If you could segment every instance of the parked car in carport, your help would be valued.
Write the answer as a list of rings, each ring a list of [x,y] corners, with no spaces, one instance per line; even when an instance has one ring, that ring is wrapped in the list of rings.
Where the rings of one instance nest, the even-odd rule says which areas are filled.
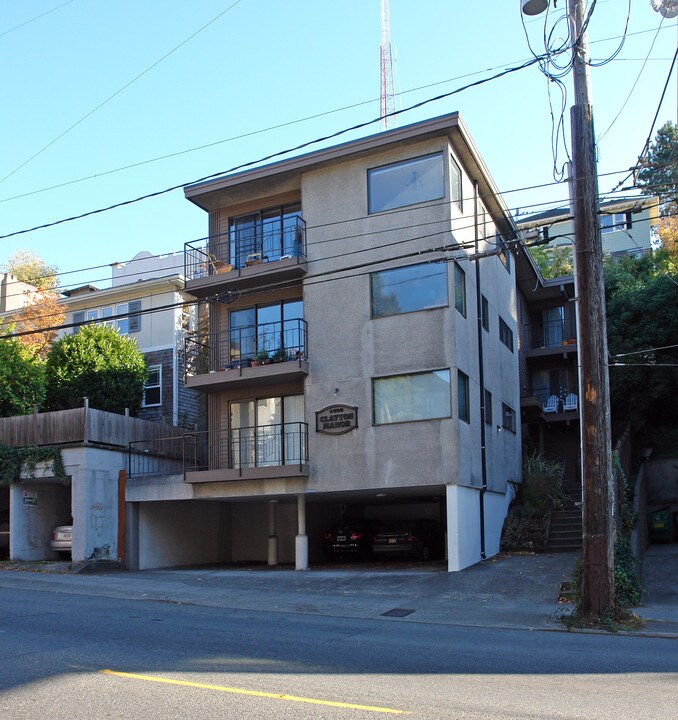
[[[55,527],[52,533],[52,537],[50,543],[50,548],[65,558],[70,557],[72,549],[72,525],[63,525]]]
[[[324,554],[329,559],[349,556],[354,557],[363,557],[370,553],[375,532],[379,529],[380,525],[376,520],[360,520],[351,522],[343,522],[336,525],[324,534]]]
[[[371,549],[373,554],[377,557],[396,556],[405,556],[427,560],[441,556],[443,545],[443,536],[440,524],[432,520],[393,520],[384,525],[374,536]]]

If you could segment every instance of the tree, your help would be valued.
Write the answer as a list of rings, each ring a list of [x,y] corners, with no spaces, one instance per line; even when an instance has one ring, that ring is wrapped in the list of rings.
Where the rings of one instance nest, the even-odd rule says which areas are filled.
[[[48,290],[34,292],[24,306],[9,317],[15,332],[26,332],[31,333],[16,338],[24,345],[42,359],[46,359],[49,349],[58,336],[57,331],[45,329],[56,327],[62,324],[65,318],[65,310],[58,302],[57,294]]]
[[[641,168],[638,173],[637,184],[644,189],[645,194],[652,196],[657,195],[660,199],[662,215],[674,215],[678,210],[678,126],[669,121],[658,130],[654,141],[650,144],[647,155],[641,160]]]
[[[7,417],[32,413],[34,405],[42,403],[45,393],[45,386],[44,363],[39,360],[33,352],[13,338],[0,338],[0,417]]]
[[[9,272],[19,280],[34,286],[40,290],[54,290],[58,286],[57,267],[49,265],[38,255],[32,251],[24,250],[18,250],[10,256],[7,262],[2,265],[3,272]]]
[[[529,252],[536,263],[544,279],[550,279],[558,277],[569,276],[573,275],[574,269],[572,250],[572,246],[564,246],[537,246],[529,248]]]
[[[675,425],[675,399],[678,394],[678,350],[674,347],[678,336],[678,274],[669,270],[664,257],[660,254],[654,257],[626,258],[618,262],[607,262],[605,274],[607,313],[608,347],[612,362],[609,373],[612,417],[617,434],[628,426],[646,437],[653,429]]]
[[[88,325],[80,328],[78,332],[61,338],[52,345],[46,364],[46,410],[68,409],[82,406],[83,397],[87,397],[92,407],[122,414],[127,407],[134,414],[141,405],[144,385],[147,378],[146,360],[133,339],[120,335],[116,330],[106,325]]]

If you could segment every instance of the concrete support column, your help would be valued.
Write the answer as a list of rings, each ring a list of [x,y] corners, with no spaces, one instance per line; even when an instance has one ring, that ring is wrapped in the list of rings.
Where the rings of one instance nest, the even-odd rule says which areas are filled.
[[[295,570],[308,570],[308,538],[306,534],[306,512],[305,495],[299,494],[297,500],[298,528],[298,533],[295,539]]]
[[[269,502],[269,522],[268,545],[268,566],[277,566],[278,562],[278,538],[276,532],[276,511],[277,501],[273,500]]]

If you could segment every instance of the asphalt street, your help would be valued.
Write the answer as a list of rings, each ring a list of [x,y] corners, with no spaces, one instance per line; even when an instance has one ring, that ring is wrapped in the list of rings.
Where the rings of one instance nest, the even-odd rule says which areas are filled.
[[[275,593],[264,588],[250,593],[268,597],[256,607],[243,609],[151,597],[146,592],[154,578],[170,585],[161,573],[136,585],[123,576],[75,576],[7,571],[0,573],[0,714],[12,720],[43,720],[45,716],[76,718],[178,718],[309,719],[367,718],[403,714],[424,720],[451,718],[497,720],[510,718],[647,720],[672,717],[675,711],[678,663],[675,640],[654,637],[471,626],[411,620],[418,611],[406,616],[351,617],[316,613],[297,595],[297,608],[275,606]],[[213,584],[202,592],[223,595]],[[68,591],[54,579],[73,582]]]

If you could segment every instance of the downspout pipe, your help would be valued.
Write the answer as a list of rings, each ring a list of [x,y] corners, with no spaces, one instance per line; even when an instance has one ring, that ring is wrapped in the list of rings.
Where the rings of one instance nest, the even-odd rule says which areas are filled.
[[[478,370],[480,401],[480,436],[481,458],[481,487],[479,495],[480,535],[480,553],[482,560],[486,559],[485,534],[485,495],[487,491],[486,427],[485,389],[484,378],[482,308],[482,300],[479,252],[479,214],[478,183],[474,180],[474,248],[476,257],[475,264],[477,327],[478,349]]]

